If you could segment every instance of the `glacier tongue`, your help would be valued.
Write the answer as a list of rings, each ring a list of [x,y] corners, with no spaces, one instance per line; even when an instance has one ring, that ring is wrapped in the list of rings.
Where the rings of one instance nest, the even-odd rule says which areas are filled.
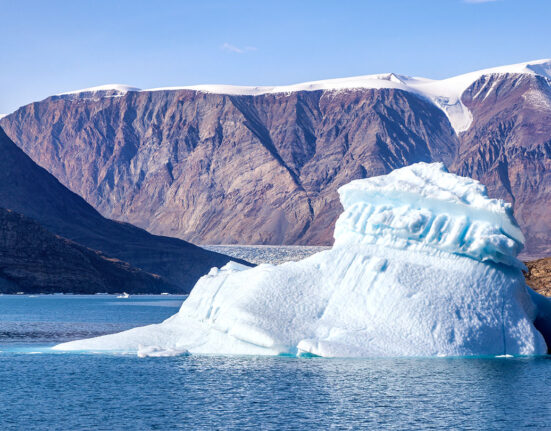
[[[250,268],[234,263],[213,270],[200,279],[178,313],[164,322],[111,335],[61,344],[55,350],[103,350],[137,352],[176,352],[269,355],[314,355],[330,357],[387,356],[514,355],[542,354],[547,352],[546,340],[533,323],[538,320],[540,329],[551,327],[549,301],[528,290],[521,271],[523,264],[515,257],[523,245],[523,237],[512,215],[511,206],[499,200],[488,199],[485,187],[476,181],[448,173],[442,164],[419,163],[380,177],[354,181],[338,190],[345,210],[336,224],[334,247],[298,262]]]

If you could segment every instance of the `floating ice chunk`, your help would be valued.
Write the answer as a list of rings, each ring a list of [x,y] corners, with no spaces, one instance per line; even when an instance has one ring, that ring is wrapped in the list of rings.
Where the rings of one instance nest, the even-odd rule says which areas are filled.
[[[527,288],[521,270],[524,266],[516,257],[525,241],[512,215],[511,207],[502,201],[488,198],[485,187],[476,181],[447,173],[443,165],[421,163],[397,170],[386,176],[354,181],[338,190],[345,210],[336,223],[334,247],[297,262],[248,268],[234,263],[213,270],[200,279],[178,313],[161,324],[134,329],[117,334],[62,344],[54,348],[61,350],[101,350],[134,351],[141,355],[187,350],[192,353],[317,356],[332,357],[391,356],[527,355],[547,353],[546,339],[551,343],[551,302]]]
[[[182,356],[186,356],[190,353],[185,349],[164,348],[156,346],[138,346],[137,356],[141,358],[150,357],[163,357]]]

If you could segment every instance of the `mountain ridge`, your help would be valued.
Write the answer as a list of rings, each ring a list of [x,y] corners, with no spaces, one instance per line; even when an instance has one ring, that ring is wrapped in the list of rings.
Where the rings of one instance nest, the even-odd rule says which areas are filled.
[[[468,129],[472,118],[461,102],[461,96],[468,87],[483,76],[494,74],[528,74],[541,76],[551,80],[551,59],[540,59],[531,61],[483,69],[442,79],[434,79],[396,74],[392,72],[388,73],[365,75],[305,82],[296,84],[276,86],[247,86],[216,84],[205,84],[144,89],[121,84],[109,84],[58,94],[53,97],[74,96],[91,93],[105,92],[113,95],[131,92],[147,92],[189,90],[224,95],[255,96],[267,94],[289,93],[303,91],[342,91],[358,89],[372,89],[393,88],[411,92],[427,98],[445,112],[456,132],[460,133]]]
[[[53,96],[61,96],[82,93],[91,93],[103,91],[114,91],[125,93],[130,91],[137,92],[147,92],[181,90],[193,90],[217,94],[238,95],[253,95],[285,93],[301,91],[334,90],[364,88],[378,88],[369,86],[380,80],[380,85],[390,85],[382,88],[396,88],[391,84],[403,84],[411,80],[421,81],[426,84],[437,83],[453,83],[463,91],[471,84],[482,76],[492,74],[522,73],[538,75],[551,79],[551,58],[541,59],[495,67],[487,68],[465,73],[442,79],[435,79],[404,75],[392,72],[354,76],[342,78],[332,78],[287,85],[264,86],[249,86],[218,84],[204,84],[184,86],[174,86],[143,89],[123,84],[108,84],[60,93]]]
[[[117,259],[109,258],[98,251],[87,248],[79,244],[51,233],[34,220],[12,211],[0,208],[0,293],[14,293],[20,292],[31,293],[78,293],[83,294],[128,292],[133,293],[149,293],[178,292],[178,287],[169,283],[160,276],[148,273]]]
[[[450,91],[439,102],[447,111],[428,98],[399,88],[359,88],[336,91],[320,89],[252,95],[227,95],[187,89],[125,92],[115,94],[103,92],[53,97],[27,105],[0,121],[14,141],[38,163],[108,217],[133,223],[154,233],[182,238],[200,243],[297,244],[327,245],[332,242],[333,224],[340,210],[336,188],[354,179],[384,174],[396,168],[421,161],[443,161],[451,171],[482,180],[492,196],[510,201],[527,237],[526,259],[551,254],[551,221],[547,215],[551,208],[551,82],[546,75],[551,61],[543,60],[507,68],[485,69],[456,100]],[[459,133],[450,121],[450,115],[459,120],[468,118],[468,128]],[[387,75],[388,80],[378,80],[396,87],[403,85],[404,75]],[[475,75],[464,74],[451,79],[457,89]],[[508,70],[522,73],[493,73]]]
[[[106,219],[77,194],[67,189],[54,177],[43,168],[39,167],[19,148],[10,139],[0,127],[0,148],[2,155],[0,162],[0,207],[14,211],[35,221],[51,233],[72,241],[85,248],[100,251],[109,258],[116,258],[146,272],[162,277],[165,291],[180,292],[188,292],[200,276],[207,272],[211,267],[224,265],[231,259],[221,254],[211,252],[178,239],[151,235],[145,231],[130,224]]]

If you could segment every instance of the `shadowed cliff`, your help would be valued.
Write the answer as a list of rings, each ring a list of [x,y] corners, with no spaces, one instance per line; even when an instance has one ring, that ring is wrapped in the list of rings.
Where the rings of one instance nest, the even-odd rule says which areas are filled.
[[[194,245],[178,239],[152,235],[143,230],[129,224],[106,219],[76,194],[66,189],[61,183],[45,170],[39,167],[14,144],[0,128],[0,150],[2,154],[0,161],[0,207],[13,210],[35,220],[51,232],[92,249],[100,251],[106,256],[119,259],[147,272],[161,276],[170,284],[177,286],[180,292],[189,292],[198,278],[208,272],[211,267],[224,265],[231,259],[221,254],[208,251]]]

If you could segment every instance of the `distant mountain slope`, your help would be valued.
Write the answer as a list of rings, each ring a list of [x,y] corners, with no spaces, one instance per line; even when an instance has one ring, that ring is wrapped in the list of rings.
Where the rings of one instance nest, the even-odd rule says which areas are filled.
[[[177,286],[168,283],[160,277],[132,267],[127,263],[106,257],[99,252],[87,248],[64,238],[54,235],[33,220],[14,212],[0,208],[0,293],[24,292],[29,293],[51,293],[55,292],[88,293],[106,292],[159,293],[167,291],[178,291]]]
[[[545,77],[526,74],[518,75],[491,75],[483,77],[467,90],[463,97],[463,101],[473,115],[473,122],[470,128],[460,136],[460,144],[458,156],[451,168],[460,174],[477,178],[487,185],[491,195],[513,203],[516,217],[523,228],[526,237],[527,251],[529,257],[551,256],[551,81]]]
[[[335,189],[352,179],[380,174],[409,163],[436,159],[453,160],[457,140],[444,113],[428,101],[401,90],[385,89],[333,93],[311,92],[255,96],[226,96],[186,90],[144,93],[128,92],[125,96],[76,99],[59,97],[25,107],[1,121],[36,162],[45,167],[71,189],[80,194],[108,217],[130,222],[156,233],[211,243],[328,243],[332,234],[332,223],[341,211]]]
[[[1,120],[0,124],[25,152],[106,216],[136,224],[152,232],[205,243],[296,244],[331,244],[333,222],[341,211],[335,190],[352,179],[388,173],[392,169],[419,161],[444,161],[452,170],[484,181],[492,195],[510,200],[528,239],[527,257],[551,254],[551,150],[550,92],[551,61],[543,60],[475,72],[439,81],[388,74],[316,82],[284,87],[201,86],[137,91],[129,86],[107,86],[59,95],[23,107]]]
[[[145,231],[128,224],[105,219],[79,196],[68,190],[44,169],[39,167],[14,144],[0,128],[0,206],[13,210],[37,221],[50,231],[85,246],[102,252],[109,257],[117,258],[145,271],[159,275],[180,288],[182,292],[189,291],[197,279],[213,266],[220,266],[231,260],[226,256],[211,252],[177,239],[151,235]]]

